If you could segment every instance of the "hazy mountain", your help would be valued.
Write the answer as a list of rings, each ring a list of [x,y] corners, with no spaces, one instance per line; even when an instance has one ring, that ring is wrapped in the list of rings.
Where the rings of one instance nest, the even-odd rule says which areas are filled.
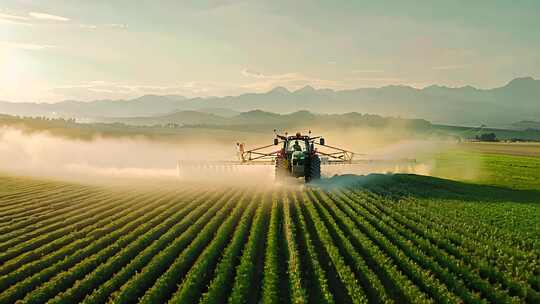
[[[342,114],[315,114],[308,111],[299,111],[287,114],[282,114],[269,112],[258,110],[243,112],[231,117],[223,117],[212,114],[194,111],[181,111],[171,114],[149,117],[115,118],[110,118],[102,119],[101,122],[110,123],[121,123],[129,125],[137,125],[154,126],[159,125],[172,127],[189,126],[249,129],[249,130],[260,129],[271,130],[275,128],[286,129],[290,130],[297,126],[302,127],[320,127],[325,128],[366,126],[371,127],[382,127],[415,128],[425,129],[430,127],[431,123],[425,120],[417,119],[404,119],[365,114],[354,112]]]
[[[132,125],[153,125],[164,124],[197,125],[204,124],[217,125],[226,124],[230,121],[227,118],[213,114],[196,111],[186,110],[188,111],[181,111],[161,116],[123,117],[104,118],[100,119],[100,122],[110,123],[117,122]]]
[[[522,121],[511,124],[507,127],[510,129],[519,130],[540,130],[540,121]]]
[[[439,123],[475,125],[486,124],[494,126],[506,126],[516,121],[529,120],[537,120],[540,116],[540,81],[529,77],[513,79],[505,86],[492,89],[479,89],[469,86],[454,88],[434,85],[421,89],[404,86],[387,86],[379,88],[366,88],[336,91],[328,89],[318,89],[308,86],[292,92],[282,87],[277,87],[266,93],[249,93],[236,96],[197,98],[188,99],[177,95],[160,96],[150,95],[131,100],[105,100],[89,102],[66,101],[54,104],[37,104],[0,102],[0,113],[19,115],[36,115],[82,117],[119,117],[152,116],[180,111],[194,110],[229,118],[237,113],[256,109],[279,113],[289,113],[303,109],[318,113],[344,113],[352,111],[410,118],[422,118]]]
[[[200,112],[212,114],[217,115],[223,117],[232,117],[237,115],[241,113],[240,112],[225,108],[205,108],[197,110]]]
[[[83,118],[106,117],[121,117],[148,116],[173,112],[183,108],[186,98],[182,96],[172,95],[165,96],[151,95],[146,95],[135,99],[129,100],[98,100],[89,102],[73,101],[65,101],[51,104],[47,103],[12,103],[0,101],[0,113],[15,115],[30,116],[54,116]]]
[[[289,92],[282,88],[277,88],[269,92],[261,94],[246,94],[234,97],[216,98],[206,99],[205,103],[212,103],[223,107],[227,105],[235,110],[246,111],[254,108],[279,113],[290,112],[302,109],[323,113],[340,113],[354,111],[365,113],[373,113],[389,116],[397,116],[413,118],[424,118],[434,122],[445,123],[477,125],[481,124],[500,125],[522,120],[532,120],[540,117],[540,81],[529,78],[520,78],[512,81],[504,87],[486,90],[478,89],[469,86],[458,88],[452,88],[440,86],[432,86],[420,89],[404,86],[388,86],[380,88],[370,88],[339,91],[327,90],[315,90],[309,86],[294,92]]]

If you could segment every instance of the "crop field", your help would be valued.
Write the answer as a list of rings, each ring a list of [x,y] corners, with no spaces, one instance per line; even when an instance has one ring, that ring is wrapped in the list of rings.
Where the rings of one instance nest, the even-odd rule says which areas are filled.
[[[436,163],[431,174],[439,177],[443,177],[448,179],[465,181],[476,184],[492,185],[504,188],[538,190],[540,189],[540,145],[534,144],[525,145],[517,144],[483,144],[474,143],[463,145],[465,149],[446,152],[438,156]],[[517,196],[522,196],[523,192],[518,192],[513,193]]]
[[[301,187],[289,188],[254,188],[180,186],[176,188],[119,189],[4,176],[0,180],[0,303],[136,303],[369,303],[540,303],[540,297],[540,192],[469,184],[413,175],[376,175],[356,181],[363,185],[334,188]]]

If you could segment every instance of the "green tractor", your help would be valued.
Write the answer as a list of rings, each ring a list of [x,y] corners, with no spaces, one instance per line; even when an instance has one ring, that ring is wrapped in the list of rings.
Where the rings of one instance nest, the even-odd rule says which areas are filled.
[[[298,178],[303,177],[307,183],[319,180],[321,177],[321,165],[348,164],[353,164],[354,153],[343,149],[326,145],[324,138],[320,136],[312,137],[310,130],[307,136],[300,133],[293,135],[284,134],[280,135],[274,130],[275,136],[273,144],[246,150],[243,143],[237,143],[238,154],[241,165],[274,165],[275,169],[275,181],[283,181],[289,177]],[[281,148],[268,150],[279,145]]]
[[[314,146],[315,139],[298,133],[293,136],[288,136],[276,135],[274,141],[274,145],[279,145],[281,140],[282,147],[275,156],[275,174],[276,180],[282,180],[290,175],[295,178],[304,177],[305,182],[309,182],[319,180],[321,176],[321,160]],[[324,145],[324,139],[319,137],[319,144]]]

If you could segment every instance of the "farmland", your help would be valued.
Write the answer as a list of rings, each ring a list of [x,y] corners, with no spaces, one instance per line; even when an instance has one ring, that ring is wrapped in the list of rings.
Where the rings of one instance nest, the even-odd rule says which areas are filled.
[[[0,304],[283,304],[518,304],[540,304],[540,20],[540,1],[427,1],[193,1],[40,1],[2,0],[0,10]]]
[[[265,303],[457,303],[538,303],[540,299],[540,191],[532,186],[522,189],[500,185],[504,180],[487,185],[423,176],[399,174],[337,177],[318,187],[265,187],[255,188],[189,185],[165,185],[142,188],[92,186],[3,175],[0,180],[0,303],[108,303],[256,303],[261,301]],[[510,164],[519,161],[519,156],[505,156]],[[494,154],[497,165],[506,159]]]

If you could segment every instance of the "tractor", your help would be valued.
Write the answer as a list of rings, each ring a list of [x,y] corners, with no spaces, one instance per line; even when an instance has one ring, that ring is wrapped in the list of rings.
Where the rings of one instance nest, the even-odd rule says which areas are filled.
[[[303,135],[299,132],[294,135],[289,135],[286,132],[284,135],[278,134],[274,129],[275,136],[273,144],[244,151],[243,144],[239,144],[239,156],[241,164],[251,165],[258,164],[273,164],[275,167],[275,177],[276,181],[281,181],[289,177],[298,178],[303,177],[307,183],[321,179],[321,164],[331,164],[352,163],[354,153],[346,150],[326,145],[324,138],[320,136],[312,137],[310,130],[307,135]],[[279,150],[267,151],[273,146],[281,146]],[[315,146],[324,147],[326,151],[319,150]]]
[[[282,180],[289,176],[296,178],[303,177],[306,183],[320,179],[321,175],[321,160],[315,147],[315,138],[297,133],[293,136],[288,136],[276,135],[274,141],[274,145],[279,145],[281,139],[282,147],[277,153],[274,161],[275,163],[275,176],[276,180]],[[319,138],[319,144],[324,145],[324,138]]]

